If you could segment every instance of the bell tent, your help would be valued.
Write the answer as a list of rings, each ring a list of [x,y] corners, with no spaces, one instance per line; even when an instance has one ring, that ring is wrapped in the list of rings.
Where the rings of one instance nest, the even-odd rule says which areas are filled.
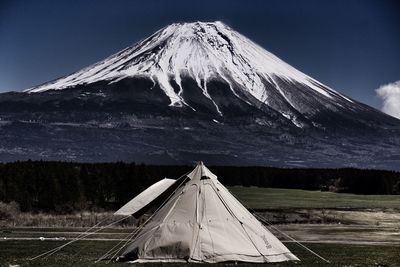
[[[201,161],[192,172],[176,180],[170,179],[161,180],[144,191],[116,212],[115,215],[132,215],[136,217],[144,213],[151,206],[158,202],[159,207],[141,228],[118,259],[122,261],[141,262],[203,262],[212,263],[230,261],[237,261],[258,263],[269,262],[277,262],[293,260],[299,260],[219,182],[217,178]]]

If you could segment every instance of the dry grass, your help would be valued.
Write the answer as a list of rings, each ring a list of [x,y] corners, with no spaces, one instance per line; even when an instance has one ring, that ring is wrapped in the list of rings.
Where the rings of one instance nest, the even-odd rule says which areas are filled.
[[[361,217],[368,224],[385,224],[390,223],[394,220],[399,220],[400,200],[400,195],[360,195],[337,193],[309,191],[292,189],[283,189],[248,187],[230,187],[229,190],[250,208],[269,211],[264,216],[270,221],[274,223],[357,223]],[[0,202],[0,227],[89,227],[112,216],[112,212],[77,212],[63,215],[44,213],[21,213],[16,203],[5,204]],[[117,226],[134,225],[135,220],[127,220]],[[339,209],[343,210],[341,213]]]
[[[99,222],[104,222],[103,224],[116,220],[112,212],[78,212],[71,214],[63,214],[65,215],[42,213],[25,213],[19,212],[12,217],[5,220],[0,220],[0,227],[24,227],[61,228],[90,227],[97,224]],[[132,218],[124,221],[115,225],[115,227],[123,227],[135,225],[136,220]]]

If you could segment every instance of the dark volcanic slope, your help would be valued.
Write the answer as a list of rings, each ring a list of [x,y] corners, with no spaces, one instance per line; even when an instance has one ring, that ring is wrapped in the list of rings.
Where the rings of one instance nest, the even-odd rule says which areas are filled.
[[[400,168],[399,143],[400,121],[340,94],[292,67],[220,22],[175,24],[162,29],[143,41],[83,70],[31,89],[23,93],[0,93],[0,160],[35,159],[93,161],[107,161],[120,160],[159,163],[186,163],[201,159],[214,164],[247,164],[287,166],[355,166],[373,168]]]

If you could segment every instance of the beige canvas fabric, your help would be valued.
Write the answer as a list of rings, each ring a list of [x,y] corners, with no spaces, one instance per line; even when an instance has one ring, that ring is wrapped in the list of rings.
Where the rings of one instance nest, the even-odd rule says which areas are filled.
[[[137,213],[149,203],[158,197],[167,190],[170,186],[176,182],[176,180],[172,179],[165,178],[152,185],[144,191],[142,192],[126,204],[114,213],[114,215],[131,215]]]
[[[237,261],[261,263],[266,262],[278,262],[298,259],[260,222],[218,181],[216,176],[201,163],[188,175],[188,181],[177,189],[173,195],[144,227],[135,239],[122,254],[121,259],[136,262],[206,262],[213,263],[227,261]]]

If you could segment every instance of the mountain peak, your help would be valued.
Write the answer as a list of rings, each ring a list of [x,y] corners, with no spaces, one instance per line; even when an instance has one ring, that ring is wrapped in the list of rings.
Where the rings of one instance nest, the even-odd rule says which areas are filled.
[[[398,149],[400,141],[393,136],[399,136],[400,121],[360,103],[349,99],[289,65],[239,33],[220,22],[192,22],[171,24],[139,42],[93,65],[74,73],[31,89],[26,93],[0,94],[0,142],[0,159],[15,160],[26,158],[68,159],[86,161],[109,161],[122,160],[146,162],[163,162],[184,163],[201,157],[218,164],[231,164],[235,163],[257,165],[280,164],[287,166],[337,167],[338,165],[371,167],[394,166],[398,170]]]
[[[165,27],[192,27],[190,28],[203,27],[213,26],[220,27],[229,27],[221,21],[210,21],[206,22],[200,21],[195,21],[191,22],[181,22],[173,23]]]
[[[280,87],[279,83],[283,81],[292,85],[305,87],[324,98],[350,102],[352,101],[287,64],[271,53],[267,51],[239,33],[219,21],[214,22],[201,22],[179,23],[172,24],[163,28],[147,38],[101,61],[75,73],[28,90],[28,92],[40,92],[48,90],[56,90],[74,87],[102,81],[113,83],[125,78],[140,77],[145,77],[158,84],[170,101],[170,105],[178,107],[190,106],[184,97],[184,89],[182,85],[182,80],[188,77],[195,81],[202,94],[213,103],[216,111],[222,115],[218,106],[210,95],[207,86],[210,81],[217,80],[229,85],[231,92],[238,97],[246,96],[245,102],[257,105],[265,105],[273,107],[275,100],[276,93],[294,109],[300,109]],[[178,85],[178,89],[174,88],[174,84]],[[275,88],[272,93],[270,88]]]

